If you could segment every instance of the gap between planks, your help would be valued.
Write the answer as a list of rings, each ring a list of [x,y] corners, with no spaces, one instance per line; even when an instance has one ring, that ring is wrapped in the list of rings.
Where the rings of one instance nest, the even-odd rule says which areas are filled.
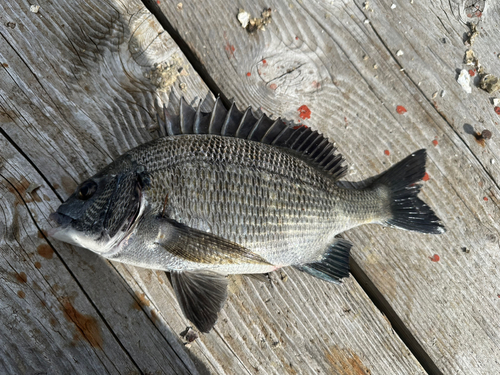
[[[136,362],[133,357],[121,342],[116,334],[92,299],[71,269],[58,252],[57,248],[53,246],[46,234],[38,224],[23,197],[12,183],[2,176],[1,176],[16,192],[26,208],[26,210],[38,231],[42,235],[44,239],[51,248],[55,254],[57,254],[62,263],[93,308],[113,337],[138,371],[142,373],[140,367]],[[62,203],[64,201],[56,191],[46,177],[20,147],[12,139],[1,127],[0,129],[0,133],[25,159],[38,173],[44,180],[60,201]]]
[[[390,305],[381,292],[369,278],[359,265],[351,257],[350,262],[351,274],[374,304],[387,319],[397,335],[429,375],[441,375],[442,373],[434,362],[415,337]],[[157,5],[150,1],[146,0],[141,0],[145,6],[158,21],[179,47],[195,70],[211,91],[216,97],[219,96],[226,107],[229,108],[231,102],[212,78],[202,63],[197,57],[195,52],[190,48],[188,44],[180,35]]]

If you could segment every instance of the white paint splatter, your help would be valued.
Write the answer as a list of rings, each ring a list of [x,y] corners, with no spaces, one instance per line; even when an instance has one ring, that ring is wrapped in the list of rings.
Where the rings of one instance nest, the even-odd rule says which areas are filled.
[[[247,12],[244,10],[240,10],[237,17],[243,28],[246,28],[249,23],[251,15]]]
[[[470,84],[470,76],[467,70],[463,69],[464,70],[461,70],[460,74],[457,80],[457,83],[462,87],[464,91],[470,94],[472,90]]]

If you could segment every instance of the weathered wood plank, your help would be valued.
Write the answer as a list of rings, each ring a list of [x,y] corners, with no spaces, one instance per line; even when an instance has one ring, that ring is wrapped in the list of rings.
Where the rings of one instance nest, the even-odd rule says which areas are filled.
[[[299,272],[288,269],[274,275],[272,285],[266,284],[240,277],[231,277],[229,300],[222,312],[213,333],[202,335],[191,348],[196,355],[212,364],[217,373],[225,374],[240,373],[293,374],[297,373],[344,374],[371,373],[390,374],[425,373],[416,363],[411,354],[396,338],[389,323],[382,319],[377,310],[352,278],[340,288],[329,285],[325,287],[320,281],[302,277]],[[175,332],[182,332],[187,324],[164,273],[120,265],[116,266],[133,287],[149,298],[143,307],[151,312],[158,322],[164,322]]]
[[[51,189],[44,184],[30,194],[28,190],[30,183],[42,182],[38,174],[3,136],[0,142],[2,152],[0,162],[2,166],[1,205],[2,216],[1,227],[1,257],[0,264],[2,279],[0,293],[1,297],[0,354],[1,372],[7,374],[42,372],[51,373],[140,373],[139,369],[111,331],[89,297],[64,263],[64,256],[70,256],[70,248],[62,249],[63,257],[56,253],[37,224],[46,220],[46,214],[59,202]],[[68,259],[72,263],[79,260],[77,255]],[[127,301],[126,289],[121,291]]]
[[[160,333],[151,320],[139,307],[140,295],[136,295],[106,261],[94,254],[51,242],[38,231],[50,228],[47,217],[60,203],[60,196],[66,197],[81,179],[127,149],[151,137],[146,127],[151,124],[149,110],[154,104],[154,98],[162,95],[144,74],[150,70],[155,62],[172,62],[175,77],[184,62],[174,54],[179,51],[140,3],[117,4],[97,2],[79,6],[62,2],[58,4],[42,4],[38,14],[31,13],[28,7],[10,2],[0,4],[3,19],[0,28],[0,97],[2,134],[8,134],[9,140],[3,137],[1,150],[2,200],[2,253],[1,268],[7,272],[2,287],[2,328],[1,343],[2,373],[30,373],[39,372],[60,373],[163,373],[192,374],[206,371],[205,366],[195,363],[177,337]],[[203,85],[198,77],[185,75],[181,79],[203,93]],[[148,25],[137,43],[133,36],[144,25]],[[31,194],[27,191],[31,183],[40,187]],[[150,48],[158,60],[147,61]],[[7,27],[4,21],[16,23],[14,28]],[[26,153],[22,155],[9,141]]]
[[[498,287],[500,283],[498,245],[499,228],[498,185],[498,144],[499,118],[489,100],[490,95],[474,87],[469,95],[456,83],[457,71],[465,67],[463,57],[466,50],[462,39],[468,28],[463,21],[482,19],[479,28],[480,34],[473,47],[487,71],[500,76],[500,31],[498,24],[499,5],[490,1],[480,18],[467,18],[463,2],[435,2],[361,1],[241,1],[236,5],[230,1],[204,2],[182,1],[182,8],[171,2],[161,2],[159,6],[168,21],[192,50],[212,79],[227,97],[233,97],[242,105],[260,106],[267,113],[301,122],[299,107],[307,104],[312,116],[305,122],[334,139],[350,165],[349,180],[361,180],[380,172],[412,151],[425,147],[429,151],[428,174],[430,178],[424,185],[422,196],[436,211],[448,228],[447,234],[435,237],[374,227],[364,227],[349,232],[346,236],[354,242],[353,257],[375,284],[443,373],[483,374],[500,372],[499,355]],[[241,27],[236,17],[240,7],[257,16],[267,7],[273,8],[271,24],[251,35]],[[485,128],[492,131],[494,137],[482,147],[470,133],[468,123],[480,132]],[[397,106],[403,106],[407,113],[398,113]]]
[[[207,89],[172,41],[140,3],[133,1],[41,2],[38,13],[31,13],[27,4],[8,1],[0,4],[0,64],[0,115],[2,139],[1,157],[2,193],[1,247],[5,254],[0,258],[7,282],[2,287],[2,322],[10,323],[2,327],[2,365],[6,372],[68,372],[217,373],[340,373],[418,374],[424,372],[355,281],[351,280],[341,287],[328,286],[291,270],[288,281],[276,279],[272,286],[236,278],[231,287],[232,293],[215,331],[200,338],[188,350],[177,336],[187,326],[164,274],[108,262],[90,252],[37,236],[38,231],[50,228],[48,216],[79,182],[128,149],[151,138],[149,129],[154,123],[156,101],[167,102],[169,92],[176,101],[182,94],[191,102],[207,95]],[[79,337],[80,328],[74,325],[82,317],[95,324],[89,326],[102,337],[101,348],[92,347],[92,336]],[[72,358],[69,365],[58,360],[60,353]],[[64,310],[68,300],[75,309],[67,308],[70,321],[65,319]],[[41,187],[28,193],[31,182]],[[20,328],[11,329],[13,319]],[[51,313],[57,321],[52,328]],[[41,306],[42,298],[49,307]]]

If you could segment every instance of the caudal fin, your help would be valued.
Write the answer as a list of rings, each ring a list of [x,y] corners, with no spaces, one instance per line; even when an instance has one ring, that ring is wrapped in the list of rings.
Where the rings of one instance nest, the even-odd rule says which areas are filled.
[[[390,209],[392,216],[384,221],[384,224],[400,228],[424,233],[439,234],[445,232],[445,228],[430,207],[417,197],[422,185],[415,184],[425,176],[425,165],[427,156],[425,148],[410,155],[389,169],[374,181],[373,186],[386,186],[389,190]]]

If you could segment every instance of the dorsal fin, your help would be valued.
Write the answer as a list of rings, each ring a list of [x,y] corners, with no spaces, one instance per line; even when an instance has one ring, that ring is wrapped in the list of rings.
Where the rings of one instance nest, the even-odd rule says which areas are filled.
[[[264,114],[256,118],[250,106],[243,112],[239,111],[233,101],[228,112],[218,97],[211,112],[207,113],[200,111],[201,102],[196,110],[181,97],[179,115],[172,114],[171,108],[163,107],[164,122],[157,116],[160,127],[160,136],[173,136],[183,134],[209,134],[241,138],[273,145],[293,150],[295,154],[326,173],[336,180],[345,175],[347,167],[343,164],[344,160],[341,154],[336,153],[336,149],[330,141],[321,134],[303,125],[292,127],[280,118],[274,121]]]

